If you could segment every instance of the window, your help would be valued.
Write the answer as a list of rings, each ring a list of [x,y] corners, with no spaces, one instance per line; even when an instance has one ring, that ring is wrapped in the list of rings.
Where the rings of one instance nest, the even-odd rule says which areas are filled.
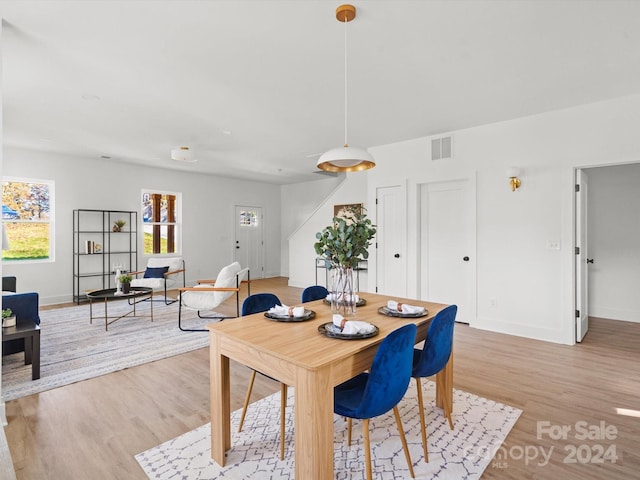
[[[142,208],[143,236],[143,254],[164,254],[179,253],[178,242],[179,217],[178,212],[180,212],[179,205],[180,197],[179,193],[162,192],[142,191]]]
[[[54,181],[17,178],[4,178],[2,184],[2,225],[8,244],[3,244],[2,259],[14,261],[37,260],[53,260],[53,220],[52,207],[54,200]]]
[[[258,213],[254,210],[250,211],[246,210],[241,210],[239,213],[239,225],[242,227],[258,227]]]

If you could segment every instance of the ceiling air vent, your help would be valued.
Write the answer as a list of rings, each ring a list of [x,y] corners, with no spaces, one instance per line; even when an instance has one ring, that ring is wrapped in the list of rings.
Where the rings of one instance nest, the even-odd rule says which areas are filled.
[[[431,160],[453,159],[452,144],[452,136],[443,136],[445,137],[433,138],[431,141]]]

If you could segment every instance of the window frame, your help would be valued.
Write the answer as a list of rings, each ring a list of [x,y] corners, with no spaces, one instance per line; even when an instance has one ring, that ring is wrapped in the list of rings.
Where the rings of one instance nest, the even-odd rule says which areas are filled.
[[[141,236],[142,246],[141,251],[144,257],[169,256],[182,256],[182,194],[181,192],[144,188],[141,190],[140,203],[140,222],[142,234]],[[164,222],[145,221],[144,211],[145,207],[145,195],[169,195],[175,197],[175,222],[164,221]],[[144,228],[150,226],[159,226],[160,228],[174,226],[174,251],[170,252],[154,253],[145,251],[145,236],[147,232]],[[153,239],[153,231],[151,234]]]
[[[48,258],[10,259],[1,258],[3,264],[19,265],[39,263],[55,263],[55,180],[28,177],[2,176],[2,188],[4,189],[4,182],[31,184],[40,184],[48,186],[49,194],[49,217],[47,221],[40,220],[36,221],[32,220],[8,220],[2,219],[2,225],[4,229],[4,223],[29,223],[33,224],[46,223],[49,225],[49,254]]]

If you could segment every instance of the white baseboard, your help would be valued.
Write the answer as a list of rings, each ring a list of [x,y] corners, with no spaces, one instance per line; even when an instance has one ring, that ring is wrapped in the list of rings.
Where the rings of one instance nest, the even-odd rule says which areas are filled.
[[[640,311],[627,310],[605,307],[590,307],[589,312],[589,316],[601,318],[639,323],[640,323]]]
[[[565,332],[557,329],[552,329],[526,325],[510,323],[486,317],[479,317],[470,324],[471,327],[496,332],[550,342],[571,345],[575,344],[573,338],[567,338]]]

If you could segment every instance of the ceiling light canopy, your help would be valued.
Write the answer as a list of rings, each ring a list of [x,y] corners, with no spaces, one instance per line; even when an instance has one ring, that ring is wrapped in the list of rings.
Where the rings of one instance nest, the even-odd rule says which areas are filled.
[[[183,146],[178,148],[171,150],[171,156],[172,160],[181,162],[192,163],[197,161],[193,152],[187,146]]]
[[[336,10],[336,19],[345,24],[345,50],[344,54],[345,62],[345,84],[344,99],[345,139],[343,147],[336,148],[329,151],[320,156],[317,162],[317,168],[325,171],[336,172],[350,172],[367,170],[375,167],[375,162],[372,156],[367,150],[356,147],[350,147],[347,140],[348,126],[347,102],[348,98],[347,91],[347,23],[353,20],[356,15],[356,10],[354,6],[346,4],[339,6]]]

